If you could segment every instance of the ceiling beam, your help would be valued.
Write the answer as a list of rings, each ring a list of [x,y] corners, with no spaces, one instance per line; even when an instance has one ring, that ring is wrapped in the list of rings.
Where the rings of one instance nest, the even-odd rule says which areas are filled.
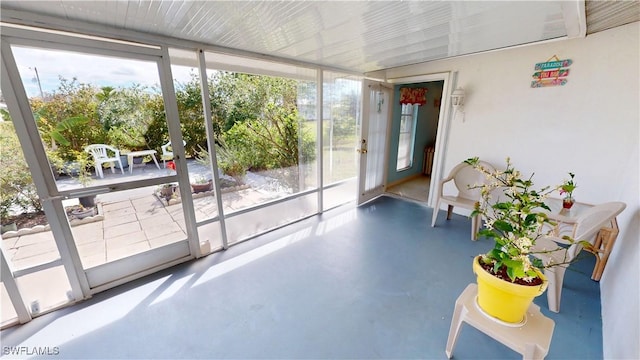
[[[585,0],[576,0],[572,1],[561,2],[561,6],[567,35],[567,38],[584,38],[587,32],[586,17],[585,4]]]

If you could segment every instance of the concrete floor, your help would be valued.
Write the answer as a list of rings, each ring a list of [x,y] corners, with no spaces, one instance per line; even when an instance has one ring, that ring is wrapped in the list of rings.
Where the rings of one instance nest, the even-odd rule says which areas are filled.
[[[469,241],[469,218],[454,215],[448,222],[441,216],[435,228],[429,227],[432,209],[418,203],[383,196],[359,208],[343,207],[280,229],[201,259],[180,265],[103,292],[84,302],[37,318],[29,323],[0,332],[4,352],[12,347],[47,347],[56,353],[44,358],[112,359],[119,358],[188,358],[351,359],[443,359],[455,299],[469,283],[476,282],[470,266],[473,257],[490,249],[490,241]],[[549,313],[544,295],[535,300],[545,314],[557,323],[547,359],[602,359],[602,332],[599,284],[590,280],[593,258],[588,258],[569,267],[565,280],[560,313]],[[463,326],[454,355],[456,359],[517,359],[521,356],[469,326]],[[4,356],[8,358],[25,358],[25,353]]]
[[[427,203],[428,198],[431,180],[429,176],[424,175],[420,175],[409,180],[393,186],[386,189],[386,191],[391,194],[410,199]]]

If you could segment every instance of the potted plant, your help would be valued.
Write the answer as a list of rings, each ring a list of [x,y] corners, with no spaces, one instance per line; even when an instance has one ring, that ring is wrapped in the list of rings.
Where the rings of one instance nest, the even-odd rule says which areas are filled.
[[[90,217],[95,215],[95,208],[93,207],[86,207],[81,204],[74,207],[71,211],[71,215],[72,215],[77,219],[83,219],[87,217]]]
[[[481,166],[477,157],[465,161],[485,175],[488,181],[472,188],[480,188],[482,198],[470,216],[482,215],[485,220],[485,227],[477,234],[494,241],[494,247],[488,253],[477,256],[473,261],[473,270],[478,278],[478,304],[482,310],[497,319],[511,323],[517,323],[523,320],[524,314],[535,297],[540,295],[546,290],[547,280],[541,271],[544,267],[542,261],[534,256],[536,240],[542,236],[548,235],[556,224],[549,219],[546,212],[551,210],[545,203],[547,196],[557,188],[545,187],[538,189],[534,188],[532,177],[522,178],[521,173],[512,166],[508,157],[505,170],[490,171]],[[575,242],[570,237],[564,237],[569,242]],[[567,265],[565,263],[558,263],[549,266]],[[558,249],[545,249],[544,252],[550,252]]]
[[[564,195],[563,202],[563,209],[570,209],[574,203],[574,199],[572,195],[573,191],[578,187],[574,182],[575,173],[568,172],[570,176],[569,180],[565,180],[562,185],[559,186],[560,195]]]
[[[166,183],[168,184],[163,184],[158,186],[157,191],[157,196],[162,199],[166,201],[167,205],[169,205],[171,199],[177,198],[179,196],[176,192],[178,188],[178,185],[174,183]]]
[[[157,187],[156,194],[159,198],[164,199],[168,204],[171,199],[179,197],[178,187],[178,183],[165,183]],[[167,163],[167,170],[169,176],[176,170],[175,162],[171,161]]]
[[[203,176],[199,175],[195,177],[195,179],[191,182],[192,192],[194,193],[198,193],[202,192],[211,191],[213,186],[212,181],[211,179],[207,179]]]
[[[92,157],[87,153],[83,151],[74,151],[71,152],[76,160],[66,163],[64,167],[66,173],[75,178],[83,187],[87,187],[93,180],[91,173],[91,169],[94,165]],[[96,207],[96,195],[88,195],[90,196],[79,197],[78,199],[82,207],[91,208]]]

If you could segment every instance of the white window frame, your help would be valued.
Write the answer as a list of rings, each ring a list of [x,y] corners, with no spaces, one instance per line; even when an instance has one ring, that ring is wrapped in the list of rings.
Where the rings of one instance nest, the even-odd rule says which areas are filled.
[[[400,123],[397,152],[396,167],[396,172],[400,172],[412,168],[415,148],[415,140],[417,125],[417,117],[419,105],[417,104],[402,104],[401,106]],[[409,151],[400,151],[405,148]],[[409,137],[403,136],[408,134]],[[400,163],[402,159],[404,162]]]

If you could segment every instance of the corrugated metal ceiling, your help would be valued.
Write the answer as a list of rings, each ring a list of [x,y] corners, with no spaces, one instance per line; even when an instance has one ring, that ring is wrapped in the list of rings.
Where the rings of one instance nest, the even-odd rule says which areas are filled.
[[[541,1],[452,1],[448,2],[402,1],[351,2],[347,1],[91,1],[3,1],[1,3],[3,21],[12,22],[16,11],[21,12],[23,20],[30,14],[46,15],[69,22],[79,21],[107,26],[114,29],[140,32],[263,54],[362,73],[421,62],[547,40],[567,36],[565,15],[568,6],[575,6],[577,2]]]
[[[587,34],[590,34],[605,30],[630,23],[640,21],[640,1],[587,1],[585,6],[586,10]]]

